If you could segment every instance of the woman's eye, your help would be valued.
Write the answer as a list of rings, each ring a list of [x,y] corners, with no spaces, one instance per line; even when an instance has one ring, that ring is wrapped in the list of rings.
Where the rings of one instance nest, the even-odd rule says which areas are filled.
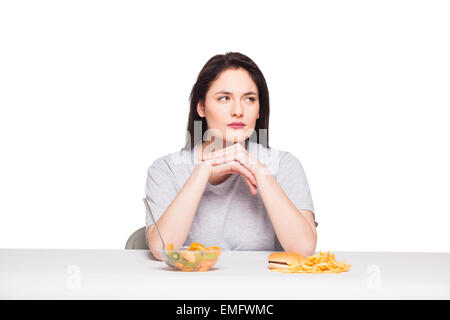
[[[228,99],[230,98],[228,96],[224,96],[222,97],[221,97],[217,100],[222,101],[226,101],[221,99],[225,98]],[[249,99],[253,102],[257,100],[255,99],[257,98],[251,97],[246,98]]]

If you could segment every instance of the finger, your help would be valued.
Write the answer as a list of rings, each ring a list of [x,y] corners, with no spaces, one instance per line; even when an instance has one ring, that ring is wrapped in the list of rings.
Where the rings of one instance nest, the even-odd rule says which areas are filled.
[[[252,172],[256,169],[260,163],[259,160],[252,155],[250,153],[238,144],[236,144],[240,146],[233,150],[226,152],[219,153],[215,154],[213,153],[209,155],[205,161],[211,161],[212,165],[217,165],[223,163],[235,161],[239,162],[246,167]]]
[[[243,176],[242,176],[248,185],[251,193],[253,194],[257,194],[257,192],[256,188],[250,181],[247,177]]]
[[[237,147],[240,144],[235,144],[231,146],[221,149],[207,153],[203,155],[203,159],[219,158],[224,156],[226,154],[231,154],[236,153],[241,149]]]
[[[244,177],[248,178],[251,183],[257,187],[257,183],[256,179],[252,173],[244,166],[239,163],[240,162],[232,161],[234,162],[229,162],[224,164],[220,164],[213,167],[218,171],[215,171],[219,174],[237,173],[242,175]]]
[[[233,169],[235,171],[246,177],[254,184],[256,184],[256,180],[253,176],[251,172],[247,171],[249,170],[247,169],[239,163],[237,162],[231,162],[231,166]]]
[[[256,189],[256,185],[250,180],[248,176],[240,172],[239,169],[230,169],[233,171],[237,171],[237,173],[241,173],[240,174],[244,180],[245,180],[249,187],[250,191],[252,194],[256,194],[257,193]]]
[[[256,178],[253,175],[246,167],[237,162],[231,162],[231,167],[235,170],[236,170],[240,173],[246,177],[256,186],[257,184]]]
[[[202,160],[203,165],[204,164],[211,165],[212,166],[214,161],[212,160]]]
[[[217,164],[234,161],[240,160],[238,159],[238,155],[232,153],[228,153],[221,156],[215,156],[211,158],[207,159],[207,161],[211,161],[212,164]]]
[[[253,164],[252,159],[249,154],[245,151],[240,151],[236,153],[230,153],[224,154],[221,156],[216,156],[204,161],[209,161],[213,165],[218,165],[224,163],[236,161],[240,163],[244,166],[251,171],[251,164]]]

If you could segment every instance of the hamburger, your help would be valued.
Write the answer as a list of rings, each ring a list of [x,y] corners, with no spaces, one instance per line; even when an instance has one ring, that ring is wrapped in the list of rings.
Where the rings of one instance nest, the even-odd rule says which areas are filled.
[[[294,252],[274,252],[268,256],[268,261],[270,270],[271,269],[283,269],[297,266],[303,263],[303,262],[306,258],[302,255]]]

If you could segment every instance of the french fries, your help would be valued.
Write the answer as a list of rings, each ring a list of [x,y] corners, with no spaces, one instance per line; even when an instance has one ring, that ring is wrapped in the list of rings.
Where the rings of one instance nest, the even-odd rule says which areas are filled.
[[[290,273],[309,273],[313,274],[332,273],[339,273],[344,272],[350,270],[351,265],[347,264],[346,261],[340,262],[335,259],[335,254],[329,252],[324,252],[320,251],[319,253],[308,257],[300,264],[291,266],[287,268],[279,269],[270,269],[275,272]]]

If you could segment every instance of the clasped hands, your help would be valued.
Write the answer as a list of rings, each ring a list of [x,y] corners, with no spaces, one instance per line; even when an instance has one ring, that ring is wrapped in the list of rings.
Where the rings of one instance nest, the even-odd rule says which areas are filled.
[[[239,142],[231,146],[215,151],[203,154],[202,155],[202,163],[210,165],[212,168],[211,175],[217,177],[223,176],[229,174],[240,174],[244,179],[248,185],[251,193],[256,195],[258,186],[257,177],[259,173],[263,172],[266,167],[257,159],[250,154]]]

